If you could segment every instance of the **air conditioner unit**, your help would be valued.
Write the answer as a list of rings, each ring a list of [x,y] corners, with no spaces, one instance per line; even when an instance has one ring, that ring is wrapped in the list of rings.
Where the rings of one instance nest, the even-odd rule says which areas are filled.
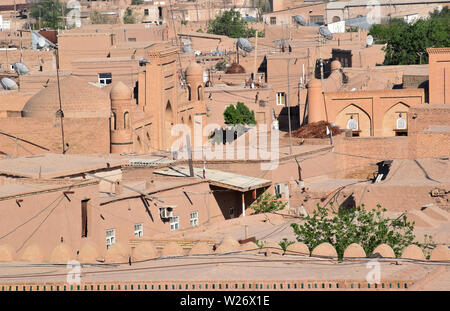
[[[172,217],[173,217],[173,208],[171,207],[163,207],[161,208],[160,209],[160,217],[163,219],[168,219]]]

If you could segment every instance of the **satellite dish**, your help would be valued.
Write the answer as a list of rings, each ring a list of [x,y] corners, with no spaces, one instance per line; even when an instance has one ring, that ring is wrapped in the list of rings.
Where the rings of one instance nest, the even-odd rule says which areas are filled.
[[[2,79],[0,83],[3,88],[3,89],[8,90],[17,90],[18,88],[18,86],[14,80],[5,77],[5,78]]]
[[[46,44],[45,39],[43,37],[39,37],[38,42],[37,42],[39,47],[42,48],[44,48]]]
[[[367,47],[368,47],[372,46],[373,42],[373,36],[369,35],[366,37],[366,43]]]
[[[24,75],[30,72],[27,66],[22,63],[18,62],[16,63],[14,63],[14,68],[18,75]]]
[[[306,26],[307,24],[306,20],[301,16],[297,15],[298,16],[294,16],[294,21],[298,24],[302,26]]]
[[[327,29],[329,28],[324,27],[320,27],[319,30],[319,34],[323,37],[328,40],[331,40],[333,37],[332,33]]]
[[[239,38],[237,42],[238,47],[245,51],[246,52],[251,52],[253,48],[251,42],[244,38]]]

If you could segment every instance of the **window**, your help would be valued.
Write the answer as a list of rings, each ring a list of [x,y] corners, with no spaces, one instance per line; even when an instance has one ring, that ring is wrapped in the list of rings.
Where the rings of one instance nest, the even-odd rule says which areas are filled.
[[[144,15],[147,16],[149,15],[149,9],[144,9]]]
[[[98,76],[98,82],[101,84],[111,84],[112,82],[112,74],[110,73],[99,73]]]
[[[283,92],[277,92],[276,95],[276,102],[277,106],[281,106],[280,105],[284,106],[286,102],[286,94]]]
[[[270,24],[275,25],[276,23],[276,17],[270,17]]]
[[[353,118],[353,115],[351,115],[350,118],[347,123],[347,129],[350,129],[354,131],[358,131],[359,130],[358,121]]]
[[[134,236],[137,237],[142,237],[143,235],[143,224],[141,223],[139,223],[134,225]]]
[[[136,38],[128,38],[128,41],[131,42],[136,42]]]
[[[287,184],[276,184],[275,187],[275,195],[277,198],[281,198],[283,193],[287,192],[285,191],[288,186]]]
[[[198,86],[197,91],[197,96],[198,100],[201,100],[202,98],[201,93],[202,95],[202,87],[200,86]]]
[[[14,68],[14,65],[10,65],[10,70],[14,70],[15,66]]]
[[[231,207],[230,206],[229,213],[230,218],[234,218],[235,216],[234,209],[235,208]]]
[[[106,244],[107,250],[114,242],[115,244],[115,229],[109,229],[107,230],[106,231]]]
[[[319,25],[323,25],[324,23],[324,16],[322,15],[310,15],[310,23],[314,23]]]
[[[125,112],[124,115],[124,129],[130,128],[129,127],[129,112]]]
[[[194,227],[198,226],[198,212],[196,211],[190,213],[190,223],[192,227]]]
[[[178,230],[179,228],[179,216],[175,216],[170,218],[170,230]]]
[[[88,215],[87,211],[88,201],[90,200],[82,200],[81,203],[81,221],[82,229],[81,236],[82,238],[87,237],[88,233]]]
[[[406,121],[407,120],[402,117],[402,114],[400,114],[398,119],[396,121],[396,127],[397,129],[401,129],[403,130],[407,128]]]

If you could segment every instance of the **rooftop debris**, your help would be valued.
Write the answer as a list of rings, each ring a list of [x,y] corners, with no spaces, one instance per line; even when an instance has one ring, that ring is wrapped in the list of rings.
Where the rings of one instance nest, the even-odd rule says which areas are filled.
[[[246,72],[244,68],[240,64],[236,63],[232,63],[230,67],[227,68],[226,73],[227,74],[244,73]]]
[[[301,127],[299,129],[292,131],[292,136],[299,138],[326,138],[328,137],[326,129],[327,125],[333,136],[345,132],[336,126],[333,126],[329,123],[325,121],[319,121],[317,122],[311,123]]]

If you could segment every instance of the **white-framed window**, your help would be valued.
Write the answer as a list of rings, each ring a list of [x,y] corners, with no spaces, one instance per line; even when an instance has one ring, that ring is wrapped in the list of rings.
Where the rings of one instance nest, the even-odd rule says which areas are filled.
[[[349,129],[357,131],[359,129],[358,122],[357,120],[353,119],[353,117],[352,117],[348,120],[347,125],[347,129]]]
[[[194,227],[198,226],[198,211],[195,211],[190,213],[190,224],[193,228]]]
[[[285,193],[285,189],[287,186],[287,184],[276,184],[275,187],[275,195],[277,198],[281,198],[283,193]]]
[[[174,216],[170,218],[170,230],[178,230],[179,228],[179,216]]]
[[[141,223],[139,223],[134,225],[134,236],[137,237],[142,237],[143,235],[143,224]]]
[[[229,210],[229,214],[230,218],[234,218],[235,216],[234,207],[230,207]]]
[[[13,63],[11,66],[10,64],[10,70],[13,71],[15,67],[14,67]]]
[[[276,95],[276,102],[277,106],[284,106],[286,103],[286,96],[285,92],[277,92]]]
[[[106,244],[107,250],[114,242],[115,244],[115,229],[109,229],[107,230],[106,231]]]
[[[276,23],[276,17],[270,17],[270,24],[275,25]]]
[[[98,82],[101,84],[111,84],[112,82],[112,74],[110,73],[99,73],[98,76]]]
[[[396,121],[396,129],[407,129],[406,118],[405,120],[402,116],[402,114],[400,114],[398,119]]]

